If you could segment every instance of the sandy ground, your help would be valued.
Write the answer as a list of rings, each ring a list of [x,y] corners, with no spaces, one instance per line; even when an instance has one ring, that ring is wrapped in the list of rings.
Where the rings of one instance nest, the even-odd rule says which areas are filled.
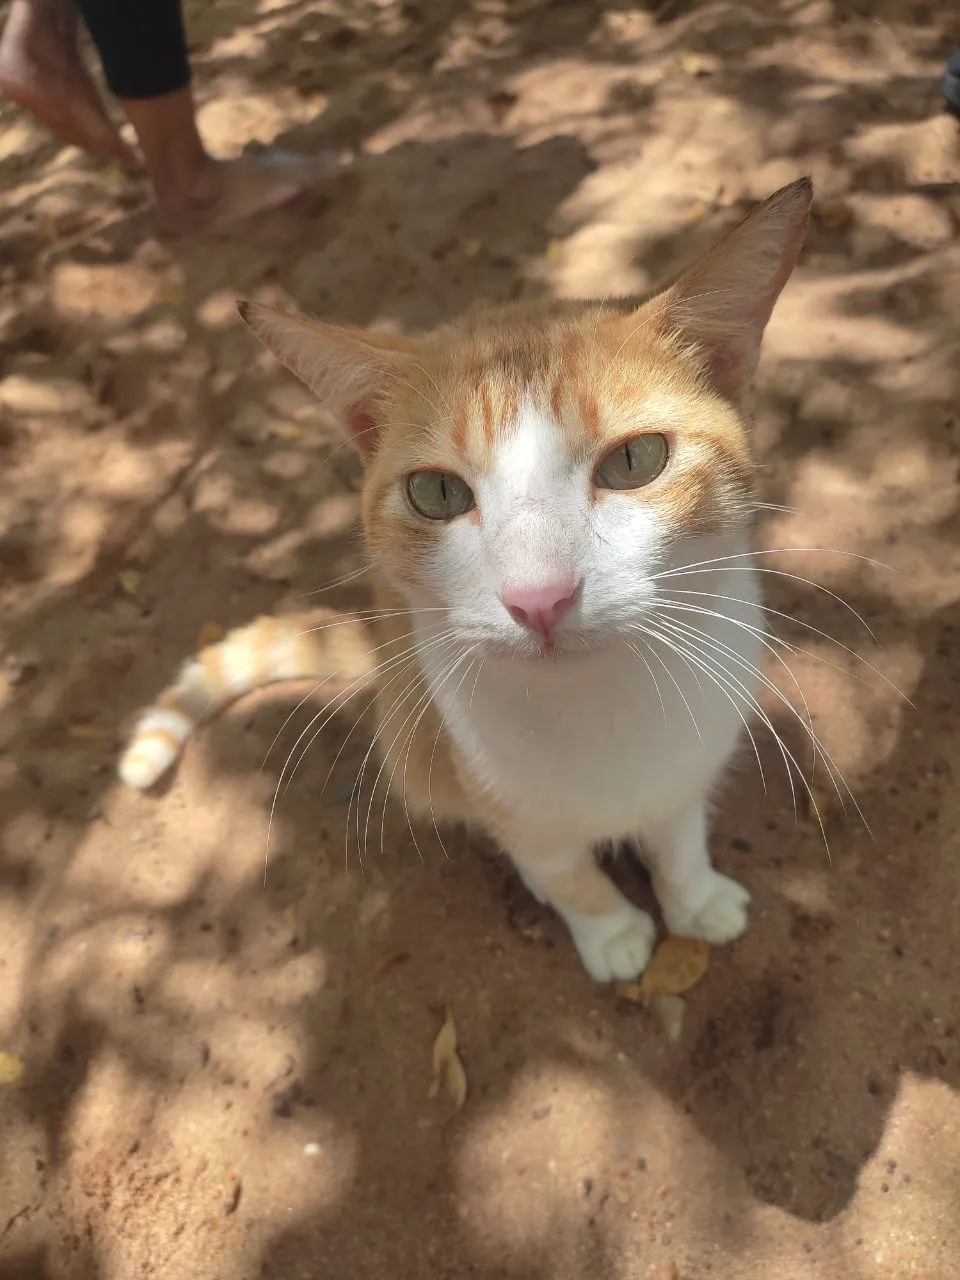
[[[171,248],[157,240],[143,186],[60,149],[15,110],[0,108],[0,556],[3,664],[0,682],[0,1049],[23,1060],[23,1081],[0,1089],[0,1276],[5,1280],[522,1277],[526,1280],[946,1280],[960,1271],[960,990],[957,977],[960,568],[960,370],[957,128],[941,114],[936,81],[952,42],[947,4],[768,1],[749,6],[533,0],[195,3],[189,13],[206,134],[222,152],[256,140],[356,151],[352,170],[330,190],[220,243]],[[769,574],[770,601],[799,651],[769,674],[798,703],[795,678],[870,827],[828,800],[822,765],[814,782],[826,809],[829,852],[806,804],[796,819],[782,761],[769,735],[759,741],[767,792],[748,753],[721,801],[714,838],[717,860],[754,892],[754,924],[742,942],[714,954],[675,1044],[651,1015],[587,980],[558,922],[529,901],[506,865],[455,836],[413,843],[400,814],[374,804],[362,870],[347,801],[368,741],[365,721],[345,715],[318,740],[277,808],[264,882],[268,808],[281,765],[309,711],[303,708],[269,749],[305,690],[284,687],[245,702],[200,736],[161,796],[123,792],[113,775],[124,722],[172,673],[207,624],[235,625],[357,569],[356,472],[297,385],[257,350],[234,316],[237,293],[294,302],[334,318],[408,326],[432,324],[479,296],[617,292],[654,285],[761,196],[805,170],[814,173],[820,198],[807,252],[771,327],[754,403],[766,501],[760,535],[767,548],[841,548],[770,556],[768,565],[824,585]],[[427,1097],[432,1045],[447,1005],[456,1017],[470,1092],[462,1111]],[[770,715],[808,769],[801,731],[772,693]],[[362,577],[325,599],[362,604]]]

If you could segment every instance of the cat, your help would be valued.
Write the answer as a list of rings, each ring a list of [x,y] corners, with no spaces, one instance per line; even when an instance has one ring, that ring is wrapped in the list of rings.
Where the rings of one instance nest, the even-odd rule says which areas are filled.
[[[362,513],[378,608],[368,618],[319,614],[261,619],[201,652],[139,721],[119,769],[127,784],[147,788],[171,765],[198,722],[233,698],[268,681],[307,677],[375,688],[381,767],[410,816],[482,829],[509,854],[528,889],[562,916],[586,970],[597,981],[634,979],[646,967],[655,939],[655,922],[619,892],[596,858],[597,847],[627,839],[638,844],[669,932],[725,944],[746,927],[749,892],[712,866],[706,841],[710,800],[752,720],[763,715],[757,696],[765,626],[750,553],[756,467],[739,401],[757,365],[764,328],[802,248],[814,194],[805,177],[774,193],[673,284],[644,300],[519,302],[480,308],[424,337],[402,337],[313,321],[253,301],[240,303],[241,316],[272,353],[312,389],[358,451],[363,465]]]

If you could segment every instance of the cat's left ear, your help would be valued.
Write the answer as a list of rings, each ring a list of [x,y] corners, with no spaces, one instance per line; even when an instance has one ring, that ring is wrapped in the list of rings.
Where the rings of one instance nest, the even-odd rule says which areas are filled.
[[[813,197],[813,183],[807,176],[779,190],[757,207],[699,262],[682,274],[669,288],[646,304],[659,327],[697,345],[706,356],[711,384],[731,400],[737,401],[757,366],[764,330],[775,304],[794,267],[807,231]]]
[[[311,389],[327,410],[333,414],[364,460],[376,451],[381,428],[384,393],[391,380],[404,375],[416,351],[415,342],[384,333],[314,321],[255,301],[238,302],[239,314],[270,351]]]

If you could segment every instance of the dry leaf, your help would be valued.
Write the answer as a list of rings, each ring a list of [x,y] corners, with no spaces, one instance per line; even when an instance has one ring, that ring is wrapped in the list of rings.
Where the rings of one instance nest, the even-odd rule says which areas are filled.
[[[68,726],[67,733],[69,737],[78,740],[105,740],[113,736],[112,730],[105,726],[92,723],[76,723]]]
[[[127,594],[134,596],[138,593],[141,580],[141,575],[136,569],[124,569],[119,572],[118,576],[118,580],[121,587]]]
[[[695,986],[707,972],[710,948],[707,942],[697,939],[668,936],[658,946],[640,980],[640,984],[646,1003],[656,996],[667,995],[680,995]]]
[[[454,1104],[455,1110],[459,1111],[467,1097],[467,1082],[465,1072],[457,1052],[457,1033],[451,1010],[447,1009],[444,1023],[434,1042],[433,1053],[433,1077],[428,1093],[428,1100],[438,1097],[442,1086]]]
[[[4,1052],[0,1052],[0,1086],[17,1084],[22,1078],[24,1073],[24,1062],[14,1055]]]
[[[668,936],[656,948],[647,967],[639,981],[617,983],[615,988],[618,995],[628,1001],[648,1007],[655,998],[665,996],[677,996],[695,986],[707,972],[710,947],[703,940]]]
[[[465,242],[464,247],[464,253],[466,257],[471,258],[477,257],[483,249],[483,241],[479,239],[472,239]]]
[[[225,633],[223,627],[215,621],[207,621],[200,629],[197,635],[195,646],[198,652],[220,641]]]

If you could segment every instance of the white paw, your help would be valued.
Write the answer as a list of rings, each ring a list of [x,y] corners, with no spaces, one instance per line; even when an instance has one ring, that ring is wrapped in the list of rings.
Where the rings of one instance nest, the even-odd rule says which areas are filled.
[[[666,924],[671,933],[678,936],[699,938],[714,944],[727,943],[739,937],[745,930],[747,923],[747,908],[751,896],[739,883],[711,869],[681,896],[667,891],[658,894]]]
[[[571,934],[585,968],[595,981],[629,980],[637,977],[647,965],[656,936],[656,925],[648,914],[625,902],[622,909],[610,916],[585,916],[565,917]]]

